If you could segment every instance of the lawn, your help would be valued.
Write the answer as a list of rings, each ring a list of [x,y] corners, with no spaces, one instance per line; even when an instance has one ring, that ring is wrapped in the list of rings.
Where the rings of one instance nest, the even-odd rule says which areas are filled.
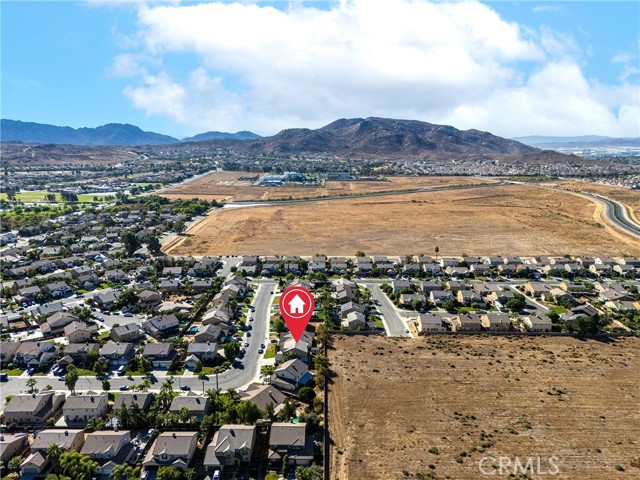
[[[77,368],[77,372],[79,376],[95,376],[96,374],[97,373],[93,371],[88,369]]]
[[[267,347],[267,349],[264,356],[265,359],[274,358],[276,355],[277,349],[275,344],[269,344]]]
[[[64,475],[60,475],[59,477],[55,474],[51,473],[46,476],[45,480],[58,480],[58,478],[61,480],[71,480],[71,477],[68,477]]]
[[[559,315],[569,312],[564,308],[560,306],[554,306],[550,308],[551,312],[553,312]]]
[[[45,196],[52,192],[42,191],[28,191],[24,192],[16,193],[16,199],[20,201],[29,203],[40,202],[44,202]],[[98,194],[97,195],[91,194],[81,194],[77,196],[80,203],[103,203],[103,200],[94,201],[94,195],[101,199],[105,196]],[[0,193],[0,200],[6,200],[7,196],[6,193]],[[56,193],[56,202],[62,202],[60,195]],[[116,197],[107,197],[107,201],[114,201]]]
[[[24,370],[16,369],[2,369],[4,370],[0,370],[0,373],[5,373],[10,376],[19,376],[23,374],[24,372]]]

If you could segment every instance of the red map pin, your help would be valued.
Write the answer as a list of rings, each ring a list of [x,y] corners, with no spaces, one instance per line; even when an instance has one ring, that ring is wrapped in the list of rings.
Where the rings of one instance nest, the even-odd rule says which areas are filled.
[[[305,288],[298,286],[288,288],[284,291],[279,300],[280,312],[295,341],[298,342],[306,328],[313,313],[315,305],[314,296]]]

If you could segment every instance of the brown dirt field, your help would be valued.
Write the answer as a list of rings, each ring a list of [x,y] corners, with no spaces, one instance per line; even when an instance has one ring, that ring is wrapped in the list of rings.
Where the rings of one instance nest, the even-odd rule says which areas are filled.
[[[400,255],[430,252],[437,245],[443,255],[492,255],[499,254],[522,255],[603,255],[640,254],[640,244],[605,226],[595,204],[582,197],[529,186],[511,185],[503,186],[377,197],[233,209],[221,209],[211,212],[205,221],[188,230],[189,237],[181,237],[165,246],[165,252],[176,255],[222,254],[309,255],[320,253],[331,255],[354,255],[359,249],[370,255]]]
[[[346,194],[428,188],[449,185],[463,185],[478,183],[488,183],[492,181],[470,177],[389,177],[383,181],[327,181],[324,187],[252,187],[250,181],[238,179],[242,177],[252,177],[258,174],[250,172],[216,172],[196,179],[190,182],[164,190],[161,194],[171,199],[184,198],[198,198],[210,200],[243,201],[254,201],[276,199],[332,196]]]
[[[625,204],[631,210],[631,214],[635,217],[635,220],[640,222],[640,190],[634,190],[626,188],[597,184],[586,182],[575,182],[565,181],[563,182],[555,182],[554,185],[559,185],[565,188],[574,189],[590,193],[594,193],[609,197]]]
[[[529,457],[541,457],[541,471],[522,478],[594,479],[617,478],[640,478],[640,385],[637,378],[640,367],[640,338],[621,338],[608,343],[564,337],[542,337],[434,336],[415,339],[389,339],[384,337],[336,336],[329,354],[330,367],[335,373],[329,392],[329,429],[331,441],[331,479],[484,479],[479,464],[483,457],[520,459],[524,465]],[[548,459],[557,456],[558,475],[550,475]],[[487,472],[500,461],[487,460],[482,465]],[[496,470],[491,478],[509,478]],[[618,464],[626,471],[616,471]]]

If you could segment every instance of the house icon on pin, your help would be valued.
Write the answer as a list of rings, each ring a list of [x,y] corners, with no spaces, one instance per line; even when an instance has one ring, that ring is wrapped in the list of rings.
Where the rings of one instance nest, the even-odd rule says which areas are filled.
[[[297,293],[293,299],[289,301],[288,306],[289,304],[289,312],[292,314],[303,314],[304,312],[304,307],[306,304]]]

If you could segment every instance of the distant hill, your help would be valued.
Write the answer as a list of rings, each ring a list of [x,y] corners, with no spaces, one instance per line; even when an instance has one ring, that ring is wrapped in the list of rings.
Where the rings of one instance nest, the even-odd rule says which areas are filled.
[[[241,131],[234,133],[220,132],[216,131],[212,131],[195,135],[195,136],[184,138],[180,141],[185,142],[197,142],[211,140],[229,139],[242,140],[249,140],[254,139],[261,138],[261,136],[249,131]]]
[[[2,141],[19,141],[29,143],[84,145],[152,145],[176,143],[180,141],[172,137],[151,132],[145,132],[135,125],[111,123],[95,128],[80,128],[62,127],[44,124],[3,119],[0,124],[0,135]]]
[[[170,136],[144,131],[135,125],[112,123],[94,128],[71,128],[31,122],[26,122],[4,119],[0,123],[0,140],[8,142],[79,145],[93,146],[102,145],[106,146],[125,145],[165,145],[178,143],[182,141]],[[261,138],[252,132],[243,131],[238,133],[210,132],[204,133],[182,140],[183,141],[196,142],[215,139],[233,139],[242,140]]]
[[[612,148],[621,147],[640,147],[640,137],[630,138],[620,138],[593,135],[566,137],[544,136],[530,136],[513,138],[515,140],[528,145],[540,148],[589,148],[608,147]]]
[[[450,126],[437,125],[413,120],[400,120],[371,117],[365,118],[341,119],[316,130],[304,129],[290,129],[284,130],[273,136],[243,142],[233,146],[233,150],[245,153],[292,154],[329,154],[341,157],[392,159],[417,159],[446,158],[485,155],[511,156],[536,153],[539,149],[477,130],[462,131]]]
[[[514,137],[513,140],[532,146],[557,143],[582,142],[592,142],[610,139],[613,137],[592,135],[576,136],[549,136],[531,135],[533,136]]]

